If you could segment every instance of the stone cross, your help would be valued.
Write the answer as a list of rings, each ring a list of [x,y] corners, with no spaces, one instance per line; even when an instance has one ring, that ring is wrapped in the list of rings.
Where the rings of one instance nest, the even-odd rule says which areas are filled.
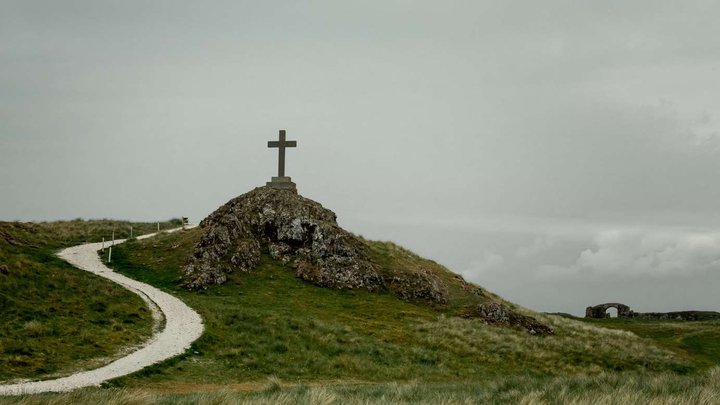
[[[285,147],[297,147],[297,141],[286,141],[286,130],[279,130],[279,141],[268,141],[268,148],[279,148],[279,162],[278,177],[285,177]]]
[[[279,130],[279,141],[268,141],[268,148],[278,148],[279,157],[278,166],[278,177],[272,177],[272,181],[267,183],[268,187],[284,189],[296,189],[296,185],[292,182],[290,177],[285,177],[285,148],[297,147],[297,141],[286,141],[286,130]]]

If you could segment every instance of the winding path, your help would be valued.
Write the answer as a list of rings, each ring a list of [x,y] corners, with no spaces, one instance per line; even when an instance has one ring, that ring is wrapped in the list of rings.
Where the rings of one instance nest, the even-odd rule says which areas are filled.
[[[162,316],[165,320],[164,328],[155,334],[139,349],[100,368],[76,373],[69,376],[51,380],[23,382],[14,384],[0,385],[0,395],[16,395],[49,392],[61,392],[89,386],[98,386],[105,381],[127,375],[159,362],[183,353],[203,332],[203,324],[200,315],[177,298],[154,287],[114,272],[103,264],[97,252],[102,247],[102,243],[91,243],[64,249],[57,255],[79,269],[91,272],[119,284],[143,298],[153,311],[154,316]],[[157,234],[149,234],[137,238],[142,240]],[[117,240],[116,245],[126,240]]]

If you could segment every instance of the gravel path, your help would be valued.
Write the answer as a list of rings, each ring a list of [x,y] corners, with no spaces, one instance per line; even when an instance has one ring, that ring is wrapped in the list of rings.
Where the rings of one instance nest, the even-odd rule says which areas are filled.
[[[48,392],[61,392],[89,386],[97,386],[108,380],[130,374],[151,365],[183,353],[191,344],[202,335],[204,329],[200,315],[177,298],[154,287],[129,278],[114,272],[102,263],[97,253],[102,243],[92,243],[68,248],[57,255],[80,269],[91,272],[119,284],[142,297],[153,311],[155,317],[162,316],[165,320],[164,328],[149,339],[142,347],[128,355],[97,369],[77,373],[66,377],[50,380],[25,382],[0,386],[0,395],[15,395]],[[142,239],[156,235],[149,234],[137,238]],[[116,244],[124,242],[126,240],[117,240]]]

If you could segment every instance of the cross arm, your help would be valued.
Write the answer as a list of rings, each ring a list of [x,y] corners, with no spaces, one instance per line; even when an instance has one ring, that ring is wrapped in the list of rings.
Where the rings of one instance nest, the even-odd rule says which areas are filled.
[[[281,144],[281,142],[277,141],[269,141],[268,143],[268,147],[282,147],[280,146],[287,147],[297,147],[297,141],[286,141]]]

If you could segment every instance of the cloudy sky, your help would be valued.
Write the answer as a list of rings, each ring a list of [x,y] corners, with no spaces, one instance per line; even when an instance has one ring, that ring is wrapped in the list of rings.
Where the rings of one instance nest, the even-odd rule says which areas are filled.
[[[46,220],[82,217],[152,220],[186,215],[196,222],[231,198],[266,182],[276,171],[276,153],[265,146],[283,127],[299,147],[288,152],[287,170],[303,194],[336,211],[342,226],[371,238],[395,240],[511,300],[538,310],[582,314],[586,305],[618,300],[642,312],[693,309],[720,310],[720,187],[716,186],[720,169],[720,5],[711,1],[530,1],[512,2],[387,0],[355,2],[322,1],[210,2],[182,1],[1,1],[0,17],[0,220]]]

